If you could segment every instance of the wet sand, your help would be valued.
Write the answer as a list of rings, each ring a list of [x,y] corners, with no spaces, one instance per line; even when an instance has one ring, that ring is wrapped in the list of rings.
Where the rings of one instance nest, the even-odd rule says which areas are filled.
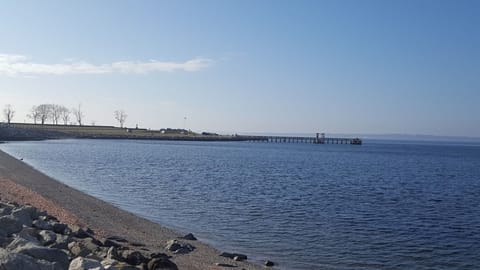
[[[169,240],[176,239],[182,235],[174,231],[118,208],[110,204],[72,188],[51,178],[19,160],[0,150],[0,199],[12,201],[22,204],[29,204],[43,210],[56,217],[61,221],[70,224],[75,224],[89,227],[97,234],[103,236],[121,236],[130,241],[145,244],[146,248],[151,250],[165,253],[172,256],[172,260],[181,269],[231,269],[233,268],[217,266],[217,262],[237,267],[232,269],[266,269],[264,267],[246,262],[238,262],[219,256],[221,252],[199,241],[187,241],[196,247],[196,251],[186,254],[174,254],[167,252],[164,248]]]

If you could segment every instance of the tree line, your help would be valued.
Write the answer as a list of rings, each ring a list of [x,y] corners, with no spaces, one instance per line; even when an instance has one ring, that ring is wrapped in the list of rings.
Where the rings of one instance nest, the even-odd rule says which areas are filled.
[[[31,119],[34,124],[47,124],[48,121],[55,125],[63,124],[64,125],[72,124],[70,121],[74,119],[75,121],[74,123],[80,126],[84,125],[84,119],[85,115],[80,104],[75,108],[70,109],[65,106],[57,104],[40,104],[32,107],[29,114],[27,114],[27,118]],[[5,119],[8,124],[10,124],[15,116],[15,111],[11,105],[7,104],[4,108],[3,113]],[[116,110],[114,113],[114,117],[119,123],[122,129],[126,121],[128,115],[126,114],[124,110]]]
[[[30,113],[26,116],[32,120],[34,124],[46,124],[50,120],[52,124],[57,125],[62,122],[64,125],[68,125],[73,115],[75,117],[76,123],[81,126],[83,125],[84,114],[80,105],[76,108],[69,109],[63,105],[53,104],[39,104],[41,105],[36,105],[31,108]]]

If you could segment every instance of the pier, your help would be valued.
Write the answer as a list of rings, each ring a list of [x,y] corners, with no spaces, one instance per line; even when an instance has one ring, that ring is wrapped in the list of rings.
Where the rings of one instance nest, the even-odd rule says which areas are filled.
[[[352,138],[330,137],[326,137],[324,133],[317,133],[315,137],[310,137],[288,136],[256,136],[254,140],[256,141],[260,141],[272,143],[299,143],[320,144],[340,144],[361,145],[363,141],[359,138]]]

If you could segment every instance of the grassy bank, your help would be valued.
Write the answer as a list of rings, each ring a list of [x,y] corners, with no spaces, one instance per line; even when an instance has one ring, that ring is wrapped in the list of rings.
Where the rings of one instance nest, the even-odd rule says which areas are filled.
[[[260,137],[255,136],[221,135],[210,133],[197,133],[185,130],[171,129],[154,130],[134,128],[122,128],[110,126],[90,126],[37,124],[13,123],[9,124],[0,124],[0,140],[32,140],[55,139],[78,138],[113,139],[134,139],[157,140],[173,140],[196,141],[239,141],[260,140]]]

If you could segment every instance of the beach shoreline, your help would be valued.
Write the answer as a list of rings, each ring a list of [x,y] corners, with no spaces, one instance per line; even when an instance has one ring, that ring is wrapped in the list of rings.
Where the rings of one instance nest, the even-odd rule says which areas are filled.
[[[180,234],[173,230],[133,214],[68,186],[38,171],[27,164],[0,150],[0,198],[22,204],[29,204],[56,217],[61,221],[70,225],[84,226],[92,229],[97,235],[105,237],[112,236],[120,236],[132,243],[140,243],[152,251],[165,253],[172,256],[171,260],[181,269],[193,270],[200,269],[224,269],[221,265],[227,265],[234,266],[238,269],[264,269],[264,267],[245,261],[240,262],[220,256],[220,251],[208,245],[198,241],[186,241],[195,246],[195,250],[186,254],[178,254],[165,250],[168,241],[182,238]]]

